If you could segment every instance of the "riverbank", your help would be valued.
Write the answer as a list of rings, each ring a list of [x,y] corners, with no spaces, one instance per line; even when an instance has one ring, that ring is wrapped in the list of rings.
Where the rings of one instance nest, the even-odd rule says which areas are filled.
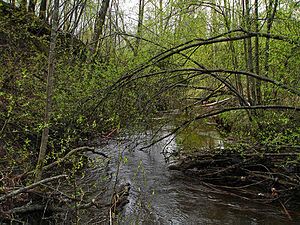
[[[288,219],[293,220],[293,210],[299,210],[300,182],[299,148],[297,146],[293,147],[286,146],[272,151],[272,149],[265,149],[260,146],[252,146],[252,148],[241,148],[241,144],[237,149],[237,143],[232,143],[231,139],[227,145],[225,139],[224,142],[220,147],[215,145],[215,149],[207,148],[202,148],[190,150],[190,146],[186,151],[187,145],[178,154],[175,160],[168,164],[168,169],[180,171],[187,176],[197,179],[204,185],[211,189],[213,192],[245,200],[262,204],[270,204],[279,206]],[[249,147],[249,144],[244,145]]]
[[[291,205],[292,198],[288,202],[284,201],[291,190],[283,190],[286,184],[292,183],[284,176],[279,174],[271,173],[271,162],[267,165],[270,155],[263,156],[227,154],[225,149],[217,154],[212,154],[212,151],[200,154],[200,150],[187,153],[182,152],[181,140],[179,136],[172,135],[146,149],[142,149],[152,143],[152,137],[154,133],[159,137],[163,137],[169,134],[171,128],[161,131],[115,137],[86,154],[91,164],[83,169],[84,174],[78,173],[75,179],[71,177],[61,182],[55,182],[43,187],[47,196],[43,195],[45,200],[45,205],[31,214],[27,210],[26,215],[34,216],[31,224],[38,223],[38,218],[43,218],[43,222],[48,222],[42,212],[47,212],[47,218],[57,222],[62,221],[66,222],[66,215],[68,215],[68,220],[72,225],[77,221],[89,224],[108,224],[111,218],[121,224],[138,221],[142,224],[167,224],[171,221],[180,224],[188,224],[192,221],[199,224],[204,221],[208,224],[223,224],[227,221],[235,221],[240,224],[283,224],[289,221],[288,214],[296,223],[300,220],[295,207]],[[203,135],[201,151],[214,143],[221,146],[220,138],[214,128],[205,126],[203,132],[197,131]],[[176,168],[181,171],[168,170],[171,164],[166,164],[166,154],[173,155],[179,151],[177,158],[182,160],[181,164]],[[119,214],[109,214],[110,210],[119,206],[124,207]],[[130,182],[130,188],[121,189],[121,185]],[[62,184],[67,182],[69,189],[63,188]],[[118,191],[113,196],[114,184]],[[51,199],[51,204],[47,203],[47,199]],[[53,188],[60,191],[54,193]],[[273,192],[269,188],[277,188]],[[31,194],[37,193],[35,189]],[[254,163],[257,167],[251,167]],[[18,218],[16,213],[14,218]],[[270,171],[266,172],[267,167]]]

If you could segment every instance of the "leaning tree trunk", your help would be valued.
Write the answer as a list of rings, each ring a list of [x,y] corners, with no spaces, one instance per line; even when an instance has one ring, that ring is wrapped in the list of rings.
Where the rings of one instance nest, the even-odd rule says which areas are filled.
[[[93,56],[96,52],[99,46],[99,41],[101,34],[102,36],[103,28],[105,23],[105,19],[109,6],[110,0],[102,0],[101,8],[100,9],[97,15],[96,21],[95,23],[94,34],[92,40],[91,55]]]
[[[54,0],[54,8],[52,20],[52,28],[51,33],[50,48],[48,62],[48,73],[47,77],[46,96],[46,102],[44,118],[44,126],[40,148],[38,162],[37,162],[35,178],[35,182],[37,182],[41,180],[44,162],[46,153],[49,134],[49,129],[50,115],[52,102],[53,80],[53,76],[55,68],[55,52],[57,33],[58,28],[59,6],[59,0]]]

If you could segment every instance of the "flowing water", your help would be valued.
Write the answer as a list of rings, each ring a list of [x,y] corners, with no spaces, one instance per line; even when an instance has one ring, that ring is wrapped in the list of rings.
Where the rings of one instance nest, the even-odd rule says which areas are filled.
[[[114,174],[118,173],[119,183],[130,183],[131,187],[129,199],[131,201],[125,207],[122,215],[119,215],[119,224],[212,224],[216,225],[219,224],[249,224],[253,225],[260,224],[268,225],[287,224],[300,224],[300,220],[296,221],[290,221],[280,208],[275,207],[268,205],[263,205],[213,193],[211,189],[204,187],[197,179],[184,176],[181,172],[168,170],[164,155],[177,151],[179,147],[174,136],[171,136],[160,142],[142,151],[141,147],[151,143],[152,134],[145,134],[133,135],[120,140],[111,141],[106,147],[101,149],[111,156],[114,160],[111,161],[111,173]],[[207,128],[203,132],[199,131],[199,136],[202,137],[202,147],[222,146],[222,142],[218,137],[215,130],[208,132]],[[157,136],[164,136],[168,131],[162,131]],[[118,171],[118,159],[122,158],[122,162]]]

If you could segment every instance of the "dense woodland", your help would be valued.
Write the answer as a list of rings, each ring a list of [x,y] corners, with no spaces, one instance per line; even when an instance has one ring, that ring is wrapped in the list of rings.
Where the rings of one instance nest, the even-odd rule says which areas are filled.
[[[215,123],[227,142],[224,150],[216,152],[212,150],[206,155],[196,150],[179,153],[179,157],[188,155],[189,160],[182,163],[179,169],[190,175],[189,169],[196,167],[203,180],[216,188],[226,181],[227,193],[234,174],[243,177],[251,176],[247,185],[266,182],[262,188],[271,195],[263,200],[280,204],[289,218],[287,199],[299,200],[300,118],[300,2],[295,0],[147,0],[140,0],[130,9],[130,1],[110,0],[66,0],[12,0],[0,2],[0,217],[0,221],[12,221],[21,212],[40,210],[44,206],[31,204],[37,208],[31,208],[29,203],[51,198],[46,194],[53,191],[44,183],[56,184],[63,180],[74,189],[75,178],[86,167],[88,159],[82,154],[87,151],[94,151],[94,147],[123,132],[140,132],[172,124],[172,134],[179,134],[187,130],[192,133],[199,121]],[[54,210],[68,207],[75,211],[71,220],[78,222],[78,209],[105,207],[81,194],[69,195],[61,193],[51,197]],[[219,159],[232,154],[239,158],[239,162],[229,161],[219,163]],[[252,199],[251,192],[239,193],[234,195]],[[158,126],[153,118],[164,117]],[[277,174],[278,186],[274,187],[274,174]],[[153,136],[153,142],[160,141]],[[257,164],[265,166],[257,169]]]

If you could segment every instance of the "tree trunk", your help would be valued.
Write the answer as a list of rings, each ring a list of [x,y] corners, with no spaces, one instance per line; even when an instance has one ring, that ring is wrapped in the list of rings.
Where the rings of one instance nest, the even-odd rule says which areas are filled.
[[[39,17],[41,20],[45,20],[46,18],[47,1],[48,0],[42,0],[40,6]]]
[[[247,49],[247,63],[246,61],[247,66],[247,70],[250,72],[254,72],[253,63],[253,58],[252,41],[251,37],[247,39],[246,47]],[[256,104],[255,98],[256,100],[256,89],[255,91],[256,82],[254,78],[246,78],[249,79],[248,82],[249,89],[248,92],[248,99],[252,106]],[[246,26],[248,31],[251,31],[251,25],[250,12],[250,0],[245,0],[245,20]]]
[[[95,23],[94,34],[92,40],[91,55],[93,56],[96,52],[99,47],[99,41],[101,34],[102,36],[103,28],[105,23],[105,19],[108,9],[110,1],[111,0],[102,0],[101,8],[100,9],[97,15],[97,17]]]
[[[134,53],[135,57],[138,53],[138,51],[140,43],[140,38],[142,34],[143,23],[144,17],[144,7],[145,5],[144,0],[139,0],[139,6],[138,19],[137,34],[136,45]]]
[[[44,118],[44,126],[40,148],[38,162],[37,162],[35,178],[35,182],[37,182],[41,180],[44,162],[46,153],[49,134],[49,128],[50,116],[52,101],[53,82],[53,78],[55,67],[55,52],[57,33],[58,27],[59,5],[59,0],[54,0],[54,8],[52,20],[52,25],[51,36],[49,56],[48,63],[48,73],[47,77],[46,96],[46,102]]]
[[[20,5],[20,9],[24,11],[26,11],[27,7],[27,0],[21,0]]]
[[[54,0],[48,0],[48,6],[46,10],[46,17],[45,21],[50,23],[52,15],[52,6],[51,8],[52,2]]]
[[[270,34],[273,23],[277,9],[278,4],[278,0],[270,0],[269,3],[267,10],[267,34]],[[264,71],[264,75],[267,77],[269,77],[269,64],[270,46],[270,38],[268,37],[266,38],[265,49],[265,54]],[[266,84],[267,86],[266,90],[265,88],[264,96],[270,96],[271,94],[268,90],[268,84]]]
[[[267,32],[269,35],[273,24],[273,23],[277,9],[278,4],[278,0],[275,0],[274,5],[274,7],[273,4],[273,0],[270,0],[269,5],[267,11],[268,11],[267,16]],[[269,74],[269,60],[270,42],[270,38],[268,37],[266,38],[265,55],[265,67],[264,65],[265,72],[265,76],[268,76]],[[272,5],[273,6],[273,10],[272,7]]]
[[[28,12],[36,13],[35,12],[36,0],[29,0]]]
[[[259,39],[258,34],[255,38],[255,73],[258,75],[260,75],[259,55]],[[261,104],[262,100],[261,89],[261,82],[260,80],[256,80],[256,85],[255,89],[256,93],[256,98],[255,102],[258,104]],[[258,8],[258,0],[255,0],[254,5],[255,3],[255,32],[258,33],[259,31],[259,25]]]
[[[234,18],[231,18],[230,13],[227,12],[231,10],[230,2],[229,4],[227,1],[228,0],[224,0],[224,5],[226,6],[225,8],[226,10],[223,15],[224,17],[225,24],[228,32],[232,29],[232,23],[234,22]],[[238,62],[237,55],[234,43],[235,42],[231,41],[229,43],[229,48],[231,53],[231,57],[233,65],[233,69],[236,70],[238,69]],[[243,88],[242,83],[241,76],[235,75],[235,82],[237,91],[239,92],[242,97],[243,95]],[[231,34],[227,35],[231,38],[232,36]],[[240,104],[243,105],[243,103],[244,102],[240,101]],[[234,13],[231,14],[234,15]],[[234,7],[233,5],[232,7]]]
[[[71,11],[70,7],[71,5],[69,1],[66,1],[63,9],[63,15],[64,19],[63,28],[64,32],[68,32],[70,28],[72,17],[73,13],[74,15],[74,12],[76,17],[78,6],[78,2],[77,5],[74,1],[73,10],[74,8],[72,15],[69,15],[70,11]]]
[[[15,6],[15,0],[11,0],[10,2],[13,8],[15,8],[16,4]]]
[[[71,34],[74,35],[75,33],[76,28],[78,28],[79,24],[80,21],[83,15],[83,13],[86,7],[87,1],[88,0],[84,0],[84,2],[80,5],[80,9],[79,13],[76,13],[75,16],[74,23],[72,25]],[[73,16],[72,17],[73,19]]]
[[[159,30],[159,34],[162,35],[163,33],[163,0],[159,0],[159,14],[160,12],[159,21],[159,26],[160,26]]]

